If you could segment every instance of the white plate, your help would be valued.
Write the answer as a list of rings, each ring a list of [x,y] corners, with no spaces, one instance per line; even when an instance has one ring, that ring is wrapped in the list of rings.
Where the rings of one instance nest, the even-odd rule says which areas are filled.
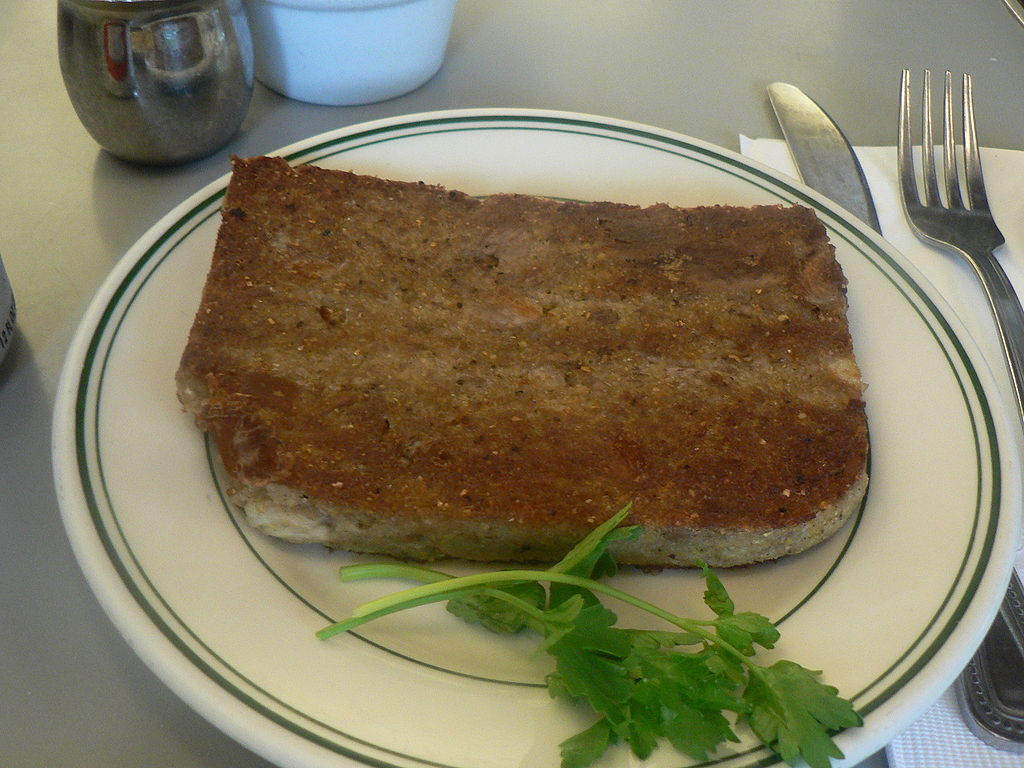
[[[370,765],[475,768],[558,765],[558,743],[590,722],[588,715],[551,701],[541,684],[545,661],[531,656],[532,642],[488,637],[433,606],[402,614],[323,643],[314,630],[395,584],[340,585],[334,570],[352,556],[268,540],[239,523],[224,503],[205,441],[176,401],[173,377],[210,260],[226,176],[163,218],[120,262],[94,300],[73,343],[60,386],[54,431],[55,475],[68,534],[84,571],[107,611],[136,651],[179,695],[225,732],[284,766]],[[837,735],[851,766],[884,745],[942,692],[967,660],[995,611],[1012,562],[1021,477],[1014,434],[981,358],[944,303],[884,241],[819,196],[731,152],[674,133],[604,118],[539,111],[473,110],[408,116],[347,128],[281,150],[288,159],[407,180],[428,180],[479,195],[503,191],[641,203],[708,204],[800,203],[813,207],[826,224],[848,278],[853,336],[865,377],[872,447],[870,492],[862,514],[831,540],[801,556],[721,574],[740,608],[760,611],[779,623],[783,636],[776,653],[818,670],[856,704],[866,725]],[[682,614],[704,612],[697,574],[669,572],[659,575],[621,574],[621,585]],[[715,766],[753,766],[775,762],[766,750],[746,742],[722,753]],[[680,766],[685,759],[667,747],[650,764]],[[615,749],[601,765],[630,765],[625,749]]]

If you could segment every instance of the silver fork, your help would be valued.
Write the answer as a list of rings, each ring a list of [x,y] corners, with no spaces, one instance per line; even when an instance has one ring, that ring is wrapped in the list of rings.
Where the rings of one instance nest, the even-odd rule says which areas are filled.
[[[898,169],[904,209],[914,231],[921,239],[952,251],[966,260],[976,272],[992,308],[1001,343],[1011,375],[1018,412],[1024,424],[1024,311],[1008,278],[992,251],[1005,242],[992,216],[985,191],[973,112],[973,90],[970,75],[963,75],[963,159],[964,181],[962,186],[953,126],[954,116],[952,74],[946,71],[943,105],[943,173],[945,204],[940,195],[932,149],[935,145],[933,139],[930,71],[924,71],[921,167],[923,179],[923,196],[919,194],[912,153],[913,147],[910,132],[910,73],[905,69],[902,75],[898,140]],[[967,191],[966,205],[961,192],[961,186]]]
[[[897,151],[901,196],[907,217],[918,238],[956,253],[972,266],[989,300],[1013,387],[1018,414],[1024,424],[1024,311],[1009,280],[993,251],[1005,242],[990,212],[984,185],[974,117],[972,79],[964,74],[962,95],[963,125],[962,163],[958,157],[954,128],[954,98],[951,72],[945,72],[943,108],[943,191],[940,195],[934,158],[930,71],[924,70],[921,164],[923,194],[919,194],[910,133],[910,72],[904,69],[901,84]],[[991,745],[1016,752],[1024,750],[1024,713],[1018,704],[1024,691],[1024,606],[1020,582],[1015,573],[992,629],[958,680],[957,693],[969,726],[975,734]]]

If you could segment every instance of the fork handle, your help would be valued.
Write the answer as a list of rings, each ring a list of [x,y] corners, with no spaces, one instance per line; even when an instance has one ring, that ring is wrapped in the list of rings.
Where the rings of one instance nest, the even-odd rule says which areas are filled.
[[[1008,368],[1013,388],[1018,415],[1024,420],[1024,310],[1007,274],[989,249],[982,258],[975,258],[969,253],[969,260],[979,277],[994,315],[997,331]]]
[[[1019,703],[1022,690],[1020,674],[1024,660],[1024,610],[1021,584],[1015,571],[1011,569],[1011,581],[998,613],[978,650],[958,677],[956,692],[967,723],[972,732],[987,745],[1019,753],[1024,742],[1024,723],[1020,717]],[[1008,367],[1018,412],[1024,420],[1024,311],[1011,282],[990,248],[979,258],[966,254],[980,279],[994,315],[997,330]]]

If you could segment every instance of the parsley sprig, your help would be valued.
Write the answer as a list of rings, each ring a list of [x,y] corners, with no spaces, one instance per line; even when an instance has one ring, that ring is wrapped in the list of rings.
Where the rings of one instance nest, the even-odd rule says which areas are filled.
[[[615,542],[638,537],[639,526],[618,527],[629,513],[629,506],[592,531],[557,564],[545,570],[513,569],[457,577],[415,565],[382,563],[341,567],[341,581],[381,578],[408,579],[422,584],[360,605],[349,618],[326,627],[317,634],[322,640],[395,612],[443,600],[454,615],[501,635],[529,630],[541,636],[539,651],[553,656],[556,667],[546,680],[550,696],[574,704],[587,703],[599,715],[593,725],[561,743],[562,768],[586,768],[614,744],[625,741],[637,756],[644,759],[664,740],[696,761],[707,761],[724,742],[739,742],[734,728],[742,723],[791,766],[801,758],[812,768],[829,768],[832,759],[844,757],[829,734],[862,723],[852,704],[818,679],[821,674],[784,659],[765,667],[754,660],[757,647],[772,649],[780,633],[766,617],[752,612],[737,613],[723,583],[706,565],[702,566],[706,587],[703,597],[715,618],[697,619],[681,617],[597,579],[616,574],[617,565],[607,548]],[[600,601],[598,595],[614,598],[660,618],[673,627],[670,631],[617,628],[617,616]]]

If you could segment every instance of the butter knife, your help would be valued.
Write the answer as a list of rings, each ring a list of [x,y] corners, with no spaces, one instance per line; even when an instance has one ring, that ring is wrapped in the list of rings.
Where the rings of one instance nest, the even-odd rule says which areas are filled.
[[[1020,24],[1024,25],[1024,4],[1019,0],[1003,0],[1006,7]]]
[[[875,207],[861,166],[849,142],[835,123],[821,107],[795,86],[786,83],[776,82],[768,85],[768,95],[790,150],[805,184],[833,200],[877,231],[881,231]]]
[[[1014,571],[1008,590],[991,628],[977,651],[957,680],[956,693],[965,722],[973,733],[990,746],[1014,752],[1024,752],[1024,592]],[[853,149],[841,131],[822,108],[795,86],[777,82],[768,86],[768,94],[788,146],[804,182],[856,215],[877,231],[881,231],[868,185]]]

